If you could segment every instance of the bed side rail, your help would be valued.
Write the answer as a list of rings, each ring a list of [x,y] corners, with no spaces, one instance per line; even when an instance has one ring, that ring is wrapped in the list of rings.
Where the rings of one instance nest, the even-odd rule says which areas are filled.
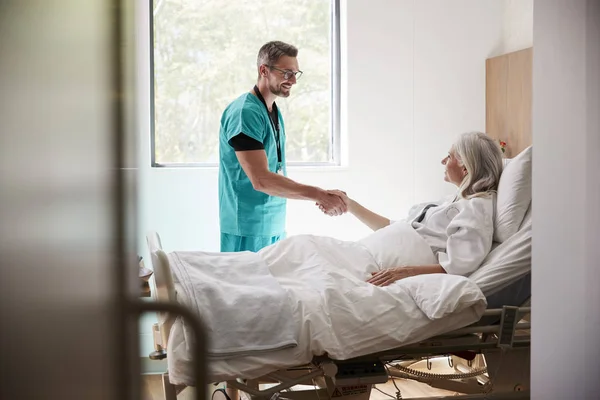
[[[502,308],[486,310],[482,318],[492,316],[500,317],[499,322],[491,325],[472,325],[439,335],[420,342],[358,358],[356,359],[372,359],[391,360],[396,359],[400,356],[434,356],[448,354],[455,354],[466,351],[474,354],[487,350],[529,347],[531,342],[530,333],[531,323],[523,321],[522,317],[531,314],[531,307],[516,307],[506,306]]]
[[[502,338],[502,344],[510,344],[515,335],[515,331],[520,330],[527,330],[532,328],[530,322],[520,322],[523,317],[531,313],[531,307],[524,307],[504,306],[503,308],[493,309],[489,309],[484,312],[482,318],[493,316],[500,316],[500,322],[496,324],[479,326],[470,326],[453,331],[440,336],[455,336],[480,333],[497,334]]]

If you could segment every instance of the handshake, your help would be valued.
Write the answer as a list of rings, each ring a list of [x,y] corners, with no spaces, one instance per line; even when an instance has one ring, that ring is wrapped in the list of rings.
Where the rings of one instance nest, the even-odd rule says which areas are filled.
[[[349,210],[352,200],[346,195],[346,193],[340,190],[326,190],[322,191],[317,199],[316,206],[324,213],[330,216],[336,216],[341,215],[345,213]]]

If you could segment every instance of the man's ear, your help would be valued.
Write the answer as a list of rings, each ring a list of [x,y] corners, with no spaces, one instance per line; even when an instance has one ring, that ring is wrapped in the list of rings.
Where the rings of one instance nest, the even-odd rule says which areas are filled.
[[[263,76],[267,76],[268,67],[264,64],[260,66],[260,75]]]

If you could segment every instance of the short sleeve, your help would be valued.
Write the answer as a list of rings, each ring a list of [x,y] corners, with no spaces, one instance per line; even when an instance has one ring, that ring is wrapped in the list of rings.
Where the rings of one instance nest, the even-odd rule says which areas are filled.
[[[493,198],[472,198],[466,202],[463,208],[452,220],[448,226],[446,232],[448,237],[445,254],[441,251],[438,255],[438,260],[443,269],[449,274],[467,276],[477,270],[491,249],[493,237]]]
[[[225,128],[226,141],[229,142],[232,138],[241,133],[259,142],[264,144],[265,137],[267,133],[265,130],[265,118],[264,114],[260,108],[252,104],[246,103],[244,106],[238,109],[230,111],[230,113],[227,117],[227,121]]]
[[[257,107],[244,107],[240,112],[238,118],[238,130],[233,132],[232,133],[228,140],[239,133],[243,133],[245,135],[250,137],[255,140],[264,144],[266,132],[265,130],[264,115]]]

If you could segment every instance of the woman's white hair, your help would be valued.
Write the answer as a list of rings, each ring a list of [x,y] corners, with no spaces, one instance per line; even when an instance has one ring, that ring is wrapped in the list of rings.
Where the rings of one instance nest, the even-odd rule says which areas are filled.
[[[452,147],[459,161],[466,169],[467,173],[459,187],[459,193],[460,197],[468,199],[469,198],[489,195],[497,190],[498,185],[503,166],[502,157],[502,153],[498,142],[484,133],[478,132],[468,132],[462,134]]]

